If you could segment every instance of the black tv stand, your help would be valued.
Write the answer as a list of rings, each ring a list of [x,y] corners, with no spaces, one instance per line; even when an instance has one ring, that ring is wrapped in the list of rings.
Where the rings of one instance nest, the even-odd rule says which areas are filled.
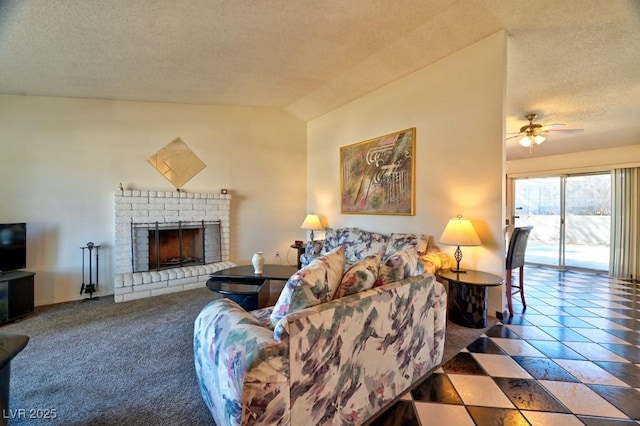
[[[26,271],[14,271],[0,274],[0,324],[14,321],[31,313],[34,311],[34,279],[35,273]]]

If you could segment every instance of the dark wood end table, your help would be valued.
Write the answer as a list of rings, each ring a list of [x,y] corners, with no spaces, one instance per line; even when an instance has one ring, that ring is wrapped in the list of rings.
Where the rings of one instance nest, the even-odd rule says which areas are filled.
[[[448,315],[450,320],[456,324],[467,327],[474,328],[484,328],[487,324],[487,319],[488,287],[502,285],[504,281],[500,276],[479,271],[468,270],[464,273],[453,272],[449,270],[437,272],[438,276],[448,281],[449,285],[448,296]]]
[[[259,284],[233,283],[214,281],[212,282],[208,281],[207,286],[210,290],[236,302],[246,311],[250,311],[265,307],[267,306],[270,294],[270,288],[268,280],[264,280]]]
[[[297,254],[297,265],[298,269],[301,269],[302,268],[301,259],[301,255],[305,253],[305,246],[303,245],[296,245],[294,244],[290,246],[290,247],[296,250]]]

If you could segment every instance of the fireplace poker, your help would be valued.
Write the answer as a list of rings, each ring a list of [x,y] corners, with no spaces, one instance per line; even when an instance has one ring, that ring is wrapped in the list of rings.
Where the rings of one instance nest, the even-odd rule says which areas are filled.
[[[84,291],[85,287],[85,248],[87,247],[81,247],[82,251],[82,282],[81,286],[80,295],[82,295]]]

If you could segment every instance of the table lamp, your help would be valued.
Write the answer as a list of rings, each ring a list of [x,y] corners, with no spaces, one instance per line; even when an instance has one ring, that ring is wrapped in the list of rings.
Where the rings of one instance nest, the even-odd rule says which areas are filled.
[[[310,237],[312,242],[314,240],[314,230],[322,230],[323,227],[318,216],[314,214],[307,214],[307,215],[301,226],[301,229],[310,230],[311,232]]]
[[[452,272],[465,273],[466,271],[460,269],[460,262],[462,259],[462,252],[459,246],[478,246],[482,244],[470,220],[465,218],[464,219],[459,213],[456,218],[450,219],[445,229],[439,239],[439,243],[447,245],[457,246],[454,256],[457,262],[456,270],[451,269]]]

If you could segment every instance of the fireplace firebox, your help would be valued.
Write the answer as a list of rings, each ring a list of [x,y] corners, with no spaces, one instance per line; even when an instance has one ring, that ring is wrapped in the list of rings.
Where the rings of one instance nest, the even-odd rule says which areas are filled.
[[[134,272],[158,271],[165,269],[196,265],[201,265],[222,261],[220,230],[220,221],[183,222],[179,221],[166,223],[131,223],[132,241],[132,266]]]

